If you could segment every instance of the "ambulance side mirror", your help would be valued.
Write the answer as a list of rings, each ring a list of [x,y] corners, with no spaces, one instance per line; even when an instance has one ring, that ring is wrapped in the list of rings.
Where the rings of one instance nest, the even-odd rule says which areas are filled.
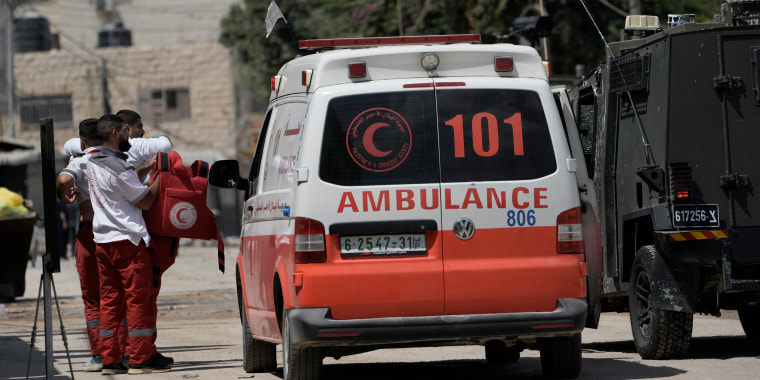
[[[224,188],[234,188],[240,190],[247,190],[248,187],[246,179],[239,176],[239,163],[235,160],[220,160],[212,164],[209,173],[209,183],[214,186]]]

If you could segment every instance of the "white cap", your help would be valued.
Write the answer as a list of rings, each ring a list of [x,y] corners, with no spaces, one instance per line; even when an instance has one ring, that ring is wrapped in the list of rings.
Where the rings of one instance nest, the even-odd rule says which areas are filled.
[[[72,138],[65,142],[64,146],[64,150],[67,155],[70,156],[79,155],[83,153],[82,149],[81,148],[81,143],[79,138]]]

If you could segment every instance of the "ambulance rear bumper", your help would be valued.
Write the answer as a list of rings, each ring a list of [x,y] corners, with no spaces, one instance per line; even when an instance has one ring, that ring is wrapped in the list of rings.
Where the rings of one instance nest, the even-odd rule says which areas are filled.
[[[545,312],[486,314],[402,317],[338,320],[330,318],[330,308],[311,308],[287,310],[290,326],[290,332],[293,345],[298,348],[355,345],[389,345],[410,343],[433,342],[485,341],[492,339],[543,337],[581,332],[584,326],[587,310],[587,303],[585,299],[568,298],[559,300],[555,311]]]

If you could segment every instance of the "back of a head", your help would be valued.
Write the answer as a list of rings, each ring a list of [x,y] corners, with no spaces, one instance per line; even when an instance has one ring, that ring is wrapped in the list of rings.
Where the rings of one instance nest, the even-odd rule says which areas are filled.
[[[79,136],[81,140],[85,142],[88,147],[97,146],[102,144],[102,140],[99,135],[97,127],[99,120],[94,118],[89,118],[80,122],[79,127]]]
[[[107,114],[100,117],[98,121],[97,128],[98,134],[100,138],[103,142],[108,141],[112,130],[115,130],[119,131],[123,126],[124,120],[118,116],[111,114]]]
[[[134,125],[137,121],[141,119],[141,117],[137,112],[130,110],[126,109],[122,109],[116,113],[116,116],[120,117],[124,122],[130,125]]]

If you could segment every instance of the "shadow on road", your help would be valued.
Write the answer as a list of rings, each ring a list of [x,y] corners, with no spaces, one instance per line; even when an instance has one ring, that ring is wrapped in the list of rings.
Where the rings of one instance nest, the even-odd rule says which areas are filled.
[[[758,342],[749,340],[744,336],[716,336],[714,337],[698,337],[692,338],[688,352],[684,359],[726,359],[744,357],[755,357],[760,355],[760,345]],[[636,349],[632,340],[620,341],[584,343],[582,347],[586,351],[616,352],[625,353],[636,354]]]

